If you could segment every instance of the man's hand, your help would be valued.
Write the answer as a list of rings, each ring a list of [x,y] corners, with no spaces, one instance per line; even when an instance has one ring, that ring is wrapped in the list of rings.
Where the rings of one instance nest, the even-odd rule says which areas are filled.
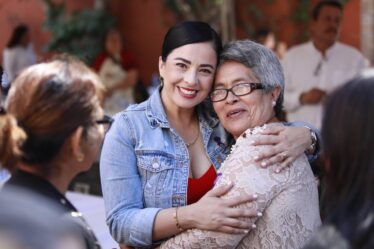
[[[312,88],[312,89],[308,91],[301,94],[299,98],[300,103],[303,105],[311,105],[320,103],[326,95],[326,92],[320,89],[316,88]]]

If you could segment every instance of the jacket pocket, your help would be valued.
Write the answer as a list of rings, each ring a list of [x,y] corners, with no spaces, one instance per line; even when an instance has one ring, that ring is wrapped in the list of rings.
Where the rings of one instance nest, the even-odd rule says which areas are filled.
[[[146,151],[142,150],[136,152],[137,158],[138,169],[141,176],[142,185],[144,197],[144,202],[146,207],[168,207],[169,201],[171,204],[171,199],[173,188],[173,180],[175,165],[175,161],[174,156],[162,151]]]

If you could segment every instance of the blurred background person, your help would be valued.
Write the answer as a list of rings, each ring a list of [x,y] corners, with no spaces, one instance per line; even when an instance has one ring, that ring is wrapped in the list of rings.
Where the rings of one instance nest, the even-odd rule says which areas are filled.
[[[137,63],[133,55],[123,49],[121,34],[115,29],[110,29],[105,38],[105,46],[104,50],[94,61],[93,67],[98,73],[106,89],[104,108],[105,112],[111,115],[123,110],[130,104],[134,103],[134,88],[138,81],[138,76]]]
[[[326,190],[325,201],[327,217],[322,227],[305,249],[341,249],[356,248],[365,249],[374,248],[374,156],[373,152],[374,144],[374,70],[372,69],[363,73],[335,91],[326,98],[322,130],[322,138],[326,162],[325,166],[326,176],[325,188]]]
[[[311,40],[307,42],[292,48],[285,55],[282,62],[284,69],[286,79],[285,100],[285,107],[288,121],[300,120],[311,124],[318,128],[321,128],[322,102],[326,95],[364,69],[366,64],[363,56],[357,49],[342,43],[338,42],[343,16],[343,6],[339,1],[329,0],[318,2],[313,9],[311,17]]]
[[[255,31],[254,37],[254,41],[255,41],[274,51],[279,59],[282,59],[285,54],[287,50],[287,45],[286,43],[282,41],[278,41],[274,32],[269,29],[265,28],[260,28]]]
[[[100,104],[102,96],[102,86],[99,77],[82,63],[66,57],[48,63],[44,63],[32,66],[22,72],[13,83],[6,101],[5,108],[0,111],[0,158],[2,166],[12,173],[11,177],[5,184],[3,188],[17,187],[29,190],[45,197],[60,207],[63,211],[62,215],[73,217],[86,243],[86,248],[100,248],[95,236],[79,212],[64,195],[70,182],[78,173],[88,170],[97,157],[104,134],[104,125],[110,123],[110,118],[104,115]]]
[[[36,55],[33,49],[33,46],[31,42],[31,38],[29,29],[25,24],[20,24],[14,29],[5,49],[3,52],[3,64],[4,70],[8,78],[9,82],[12,82],[21,71],[27,67],[32,65],[36,63]],[[6,85],[5,89],[10,87],[10,85]]]

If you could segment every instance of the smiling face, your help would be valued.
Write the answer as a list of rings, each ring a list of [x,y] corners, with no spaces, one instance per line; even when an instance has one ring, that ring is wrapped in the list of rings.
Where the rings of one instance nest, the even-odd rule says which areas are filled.
[[[230,92],[225,100],[213,103],[213,106],[224,128],[237,139],[245,130],[267,123],[273,118],[275,114],[273,108],[272,102],[277,100],[280,92],[279,88],[275,88],[275,89],[267,93],[263,90],[253,90],[250,94],[239,97]],[[214,86],[214,89],[229,89],[234,86],[241,83],[261,83],[255,76],[251,69],[238,62],[232,61],[226,61],[218,69]]]
[[[165,63],[160,56],[159,65],[160,76],[163,78],[164,86],[161,94],[164,105],[168,108],[179,107],[177,108],[191,109],[203,101],[208,95],[212,87],[217,60],[216,53],[211,42],[204,42],[185,45],[174,49],[167,57]]]

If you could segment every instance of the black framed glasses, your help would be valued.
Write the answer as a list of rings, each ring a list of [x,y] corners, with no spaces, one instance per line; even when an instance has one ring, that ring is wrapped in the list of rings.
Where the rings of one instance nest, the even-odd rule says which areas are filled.
[[[110,127],[114,120],[113,118],[107,115],[104,115],[103,118],[95,121],[97,124],[104,125],[105,129],[105,131],[108,131]]]
[[[228,89],[222,88],[218,88],[213,90],[210,94],[210,100],[213,102],[217,102],[225,100],[227,98],[229,91],[233,94],[238,97],[250,94],[253,90],[260,89],[264,89],[264,87],[262,83],[240,83]]]

